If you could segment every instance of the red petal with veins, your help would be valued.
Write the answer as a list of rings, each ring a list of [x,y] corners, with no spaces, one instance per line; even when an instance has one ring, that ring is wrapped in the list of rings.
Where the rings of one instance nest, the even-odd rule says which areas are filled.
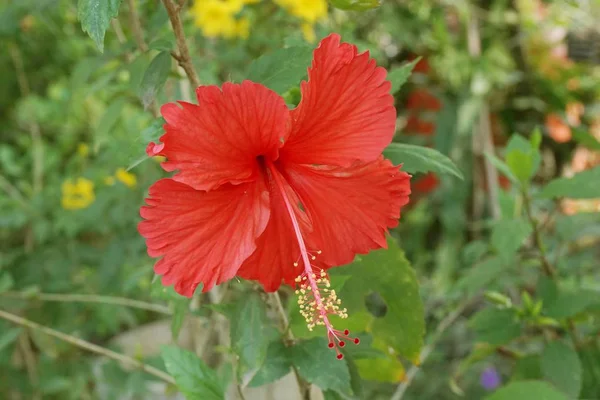
[[[283,281],[290,285],[294,285],[294,280],[303,270],[300,258],[300,251],[291,220],[280,190],[275,184],[271,171],[269,171],[269,185],[271,212],[271,217],[267,226],[263,233],[257,240],[257,249],[244,263],[238,272],[239,276],[245,279],[260,281],[266,291],[276,291]],[[298,206],[300,202],[297,196],[287,185],[285,189],[286,195],[294,206],[294,213],[298,221],[300,229],[304,237],[312,230],[310,223],[306,215]],[[299,262],[297,266],[293,266],[295,262]],[[312,244],[308,243],[309,249]]]
[[[145,220],[139,224],[138,230],[145,239],[150,257],[162,257],[155,265],[155,272],[163,276],[162,283],[167,286],[173,284],[176,291],[182,295],[190,297],[199,283],[203,283],[203,291],[208,291],[215,285],[226,281],[235,276],[240,266],[256,249],[256,240],[266,228],[269,217],[269,205],[268,192],[263,179],[240,185],[225,185],[216,190],[208,192],[195,190],[188,186],[170,179],[161,179],[150,188],[149,196],[146,200],[147,205],[141,208],[140,214]]]
[[[386,229],[397,226],[400,215],[400,208],[408,203],[410,191],[409,175],[401,171],[388,160],[380,158],[372,163],[356,163],[349,168],[338,167],[285,164],[284,171],[287,180],[300,197],[313,225],[313,231],[310,236],[314,243],[322,253],[318,258],[331,267],[350,263],[357,253],[364,254],[373,249],[386,247]]]
[[[356,160],[367,162],[376,160],[391,141],[395,131],[396,114],[393,97],[390,93],[391,84],[386,79],[386,69],[376,66],[375,60],[369,58],[368,51],[359,55],[356,46],[340,42],[340,36],[335,33],[322,40],[315,52],[313,62],[308,74],[308,81],[301,84],[302,99],[297,108],[292,111],[292,131],[287,142],[281,150],[281,157],[290,163],[349,166]]]
[[[161,137],[164,147],[159,153],[168,159],[161,165],[168,171],[178,171],[172,178],[200,190],[211,190],[227,183],[237,184],[257,180],[259,173],[259,166],[255,158],[261,155],[267,159],[276,160],[279,150],[289,133],[290,115],[284,100],[274,92],[262,85],[247,81],[240,84],[224,83],[222,90],[215,86],[202,86],[197,89],[199,105],[183,102],[166,104],[161,108],[161,112],[166,121],[165,128],[166,133]]]

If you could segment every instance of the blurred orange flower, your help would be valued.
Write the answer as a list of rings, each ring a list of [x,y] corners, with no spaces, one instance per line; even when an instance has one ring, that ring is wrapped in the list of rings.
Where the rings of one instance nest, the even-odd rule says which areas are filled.
[[[559,115],[553,113],[547,115],[545,121],[545,126],[548,131],[551,138],[558,143],[564,143],[570,141],[572,136],[571,130],[569,126],[565,123]]]

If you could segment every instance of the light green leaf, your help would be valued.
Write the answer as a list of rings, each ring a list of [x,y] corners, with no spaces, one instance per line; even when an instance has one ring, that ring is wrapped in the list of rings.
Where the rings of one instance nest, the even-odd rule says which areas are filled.
[[[330,0],[331,4],[336,8],[344,10],[359,11],[365,11],[371,9],[376,8],[380,6],[379,0]]]
[[[420,57],[416,59],[401,66],[391,69],[388,74],[387,79],[392,83],[390,93],[393,94],[400,90],[401,88],[406,82],[410,76],[415,66],[421,59]]]
[[[104,46],[104,40],[105,32],[110,24],[110,20],[118,15],[119,7],[122,0],[78,0],[78,19],[80,20],[83,31],[88,33],[90,37],[94,40],[100,52],[103,52]]]
[[[3,332],[0,336],[0,352],[4,351],[3,350],[17,339],[22,330],[23,329],[19,327],[15,327],[7,330]]]
[[[563,197],[575,199],[587,199],[600,198],[600,166],[579,173],[570,178],[559,178],[553,180],[545,186],[541,193],[541,197],[550,198]]]
[[[337,273],[351,276],[340,292],[340,298],[349,311],[348,325],[352,325],[354,318],[365,315],[369,318],[364,321],[361,330],[370,332],[376,342],[381,340],[394,349],[404,357],[417,362],[422,345],[425,328],[424,323],[424,313],[417,279],[414,271],[396,241],[390,238],[388,242],[388,250],[382,250],[374,251],[364,256],[359,256],[351,265],[337,269]],[[385,304],[387,308],[385,315],[377,318],[367,312],[365,298],[373,292],[377,293]]]
[[[436,150],[427,147],[398,143],[391,143],[384,151],[384,156],[388,158],[395,164],[402,164],[402,170],[409,173],[421,172],[425,173],[430,172],[452,175],[462,180],[464,179],[462,172],[457,167],[449,158]]]
[[[328,348],[328,341],[324,338],[320,337],[302,341],[290,348],[290,356],[292,363],[296,368],[300,376],[324,390],[330,389],[345,393],[351,392],[350,379],[350,374],[345,360],[337,360],[334,351]]]
[[[518,178],[514,175],[508,165],[503,161],[494,155],[486,152],[485,157],[497,168],[499,172],[507,178],[514,183],[520,183]]]
[[[173,301],[173,315],[171,321],[171,328],[172,340],[177,341],[180,332],[184,321],[188,311],[191,299],[184,298]]]
[[[171,67],[171,54],[167,51],[162,51],[155,56],[146,70],[139,87],[138,94],[144,106],[147,107],[151,104],[159,90],[163,87],[168,77]]]
[[[518,338],[521,334],[521,323],[517,320],[513,310],[507,309],[486,308],[476,314],[469,322],[469,326],[475,330],[477,341],[488,343],[494,345],[502,345],[508,343],[514,339]]]
[[[98,123],[94,137],[94,141],[97,143],[101,143],[109,141],[111,137],[110,132],[115,125],[118,121],[123,111],[123,107],[126,101],[127,100],[123,97],[113,100],[106,110],[101,118]]]
[[[231,342],[233,350],[239,357],[239,361],[240,367],[238,372],[242,374],[249,374],[250,379],[255,374],[264,362],[272,335],[268,334],[267,328],[270,324],[266,314],[264,304],[256,294],[244,297],[237,303],[231,323]]]
[[[218,378],[215,372],[211,369],[197,356],[193,353],[175,346],[162,346],[162,355],[167,371],[172,375],[176,382],[178,389],[185,395],[188,400],[223,400],[225,396],[223,388],[218,385]]]
[[[582,366],[576,351],[564,343],[556,341],[548,344],[544,350],[541,357],[541,367],[544,378],[566,394],[571,398],[579,398],[582,382]]]
[[[513,134],[506,148],[506,163],[515,177],[523,184],[527,183],[536,173],[539,168],[541,161],[541,156],[539,150],[531,144],[536,142],[535,137],[531,142],[519,135]]]
[[[13,286],[14,285],[14,281],[11,275],[7,272],[2,272],[0,275],[0,293],[10,290]]]
[[[504,260],[511,260],[523,243],[532,233],[532,228],[528,221],[521,218],[516,218],[514,219],[504,219],[497,222],[493,227],[491,237],[491,244],[496,250],[499,256]]]
[[[541,381],[519,381],[517,382],[513,382],[501,388],[491,395],[486,397],[485,400],[565,400],[569,399],[549,384]]]
[[[256,387],[268,384],[281,378],[289,373],[291,368],[291,364],[286,347],[279,339],[278,341],[271,342],[268,348],[265,360],[262,365],[249,384],[250,387]]]
[[[277,50],[271,53],[265,54],[253,61],[250,65],[246,75],[249,80],[265,85],[277,93],[282,94],[292,87],[299,86],[301,80],[307,76],[307,69],[311,64],[313,48],[305,46],[296,46]]]

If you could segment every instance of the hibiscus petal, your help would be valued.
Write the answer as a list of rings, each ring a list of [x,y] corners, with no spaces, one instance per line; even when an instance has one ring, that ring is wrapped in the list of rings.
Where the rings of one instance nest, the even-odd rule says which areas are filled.
[[[154,265],[155,273],[163,275],[163,284],[168,285],[175,284],[174,288],[178,293],[190,297],[199,283],[203,283],[203,291],[208,291],[214,286],[232,278],[242,264],[256,250],[256,240],[265,229],[269,218],[269,205],[268,192],[263,179],[241,185],[225,185],[216,190],[207,192],[195,190],[189,186],[170,179],[161,179],[150,188],[147,206],[142,207],[140,213],[144,219],[137,228],[146,241],[149,255],[153,257],[163,257]]]
[[[292,131],[289,138],[281,152],[281,157],[287,161],[302,164],[320,164],[348,166],[357,160],[367,162],[376,160],[384,149],[391,141],[395,131],[396,114],[393,97],[390,93],[391,84],[386,79],[386,69],[376,66],[375,60],[369,58],[368,52],[357,54],[356,46],[345,43],[340,44],[340,36],[335,33],[322,40],[315,52],[312,66],[309,70],[308,81],[301,84],[302,100],[296,109],[292,110]]]
[[[327,265],[334,266],[342,265],[352,261],[356,253],[364,254],[373,249],[386,247],[386,237],[387,229],[397,226],[400,215],[400,208],[408,203],[410,191],[410,175],[401,171],[388,160],[381,158],[371,163],[357,163],[347,168],[340,167],[297,165],[286,164],[284,168],[284,176],[302,200],[303,205],[312,222],[313,231],[311,237],[315,244],[322,253],[318,258]]]
[[[300,259],[300,250],[291,220],[280,190],[275,184],[271,175],[269,180],[270,194],[271,216],[269,222],[262,235],[258,238],[256,251],[246,260],[238,272],[238,276],[250,280],[255,280],[262,284],[265,291],[269,292],[276,291],[280,286],[282,281],[290,285],[294,285],[294,280],[303,270]],[[311,229],[309,221],[305,213],[298,207],[299,199],[289,186],[285,186],[286,196],[294,206],[294,212],[300,226],[300,230],[306,240]],[[305,243],[310,249],[311,242]],[[294,266],[294,262],[299,262],[299,266]]]
[[[160,154],[167,157],[167,161],[162,164],[166,171],[178,171],[172,178],[200,190],[210,190],[226,183],[237,184],[256,180],[259,174],[259,166],[256,159],[259,155],[272,160],[277,159],[279,149],[289,133],[290,120],[289,111],[283,99],[274,92],[264,86],[245,80],[242,84],[224,83],[222,90],[215,86],[202,86],[197,89],[199,105],[180,102],[181,107],[174,103],[166,104],[161,108],[161,112],[166,121],[165,128],[166,133],[161,138],[165,148],[160,149]]]

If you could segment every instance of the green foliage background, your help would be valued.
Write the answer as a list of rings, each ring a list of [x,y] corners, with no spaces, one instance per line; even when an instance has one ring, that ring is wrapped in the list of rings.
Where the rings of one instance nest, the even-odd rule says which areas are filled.
[[[325,17],[310,23],[317,40],[334,31],[372,56],[389,71],[399,116],[397,136],[384,154],[413,175],[412,203],[404,209],[400,227],[390,233],[389,248],[356,258],[353,264],[332,270],[332,280],[351,316],[335,324],[360,336],[361,344],[344,348],[345,360],[337,362],[321,331],[307,331],[290,288],[280,290],[281,305],[251,283],[234,280],[210,293],[185,300],[159,284],[136,227],[148,185],[164,175],[157,160],[145,157],[145,145],[162,134],[159,106],[169,101],[192,99],[193,86],[176,59],[181,55],[163,2],[152,0],[0,0],[0,339],[0,399],[151,399],[180,393],[189,399],[231,399],[291,374],[303,385],[313,383],[327,399],[600,399],[600,155],[600,143],[594,132],[600,122],[600,55],[586,50],[557,57],[548,38],[561,29],[588,43],[586,49],[598,49],[599,2],[539,1],[332,0]],[[299,83],[305,76],[316,44],[306,32],[301,12],[271,1],[248,2],[240,12],[250,25],[247,36],[213,38],[197,23],[194,1],[167,1],[178,6],[194,69],[202,85],[252,79],[282,94],[291,108],[299,101]],[[415,110],[410,97],[421,89],[436,97],[439,106]],[[583,148],[598,160],[584,171],[567,172]],[[500,376],[500,387],[485,389],[479,375],[490,367]],[[429,134],[409,131],[415,113],[434,126]],[[567,140],[559,140],[548,115],[558,116],[570,132]],[[568,106],[580,103],[584,110],[574,123]],[[584,200],[573,212],[564,199]],[[115,353],[131,357],[124,365],[115,360]],[[136,346],[119,339],[132,333]],[[434,179],[437,184],[421,186],[425,179]],[[167,382],[156,391],[150,383]],[[315,6],[298,0],[298,8]]]

